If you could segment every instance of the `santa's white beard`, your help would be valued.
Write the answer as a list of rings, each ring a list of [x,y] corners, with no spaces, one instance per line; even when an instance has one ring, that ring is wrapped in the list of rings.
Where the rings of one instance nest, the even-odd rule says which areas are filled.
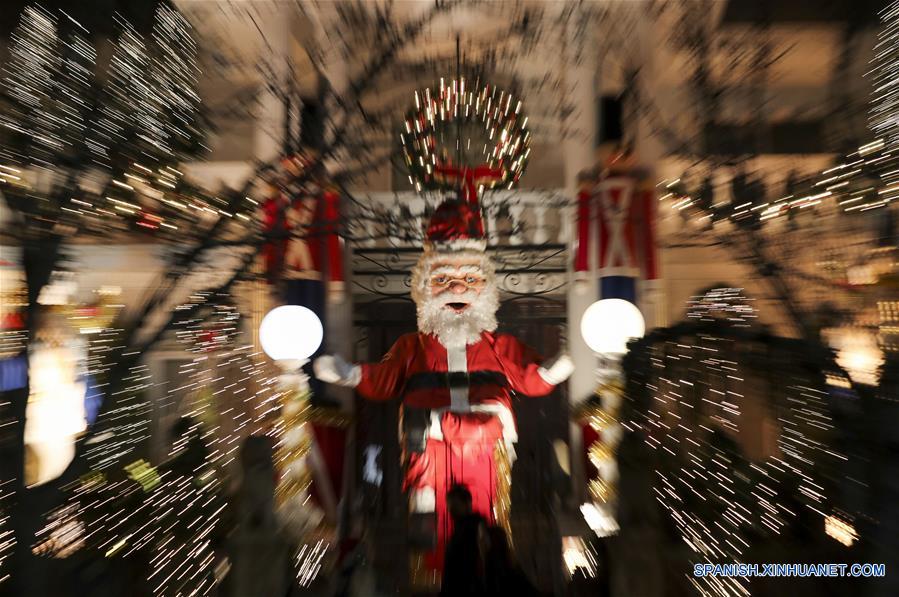
[[[446,292],[436,297],[424,296],[417,304],[418,327],[421,332],[435,335],[444,347],[458,347],[479,342],[481,332],[493,331],[497,328],[496,312],[499,306],[498,291],[495,285],[489,284],[478,293],[469,290],[462,294],[454,294]],[[464,311],[458,312],[446,307],[448,303],[464,302],[470,304]]]

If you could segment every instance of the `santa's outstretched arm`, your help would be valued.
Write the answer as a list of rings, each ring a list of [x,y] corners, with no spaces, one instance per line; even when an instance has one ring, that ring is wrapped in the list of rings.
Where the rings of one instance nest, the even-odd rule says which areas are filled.
[[[574,371],[574,365],[572,360],[568,354],[562,353],[550,360],[542,363],[538,366],[537,371],[538,376],[544,381],[555,386],[567,380]]]
[[[337,355],[324,355],[313,362],[313,369],[316,377],[325,382],[355,388],[362,396],[371,400],[388,400],[399,396],[405,382],[406,374],[406,366],[410,353],[407,336],[399,339],[379,363],[369,363],[357,364],[349,363]]]
[[[573,362],[567,354],[563,353],[548,361],[543,361],[537,353],[511,336],[499,336],[496,346],[498,355],[502,360],[511,386],[514,391],[528,396],[543,396],[550,393],[554,387],[568,379],[574,369]]]

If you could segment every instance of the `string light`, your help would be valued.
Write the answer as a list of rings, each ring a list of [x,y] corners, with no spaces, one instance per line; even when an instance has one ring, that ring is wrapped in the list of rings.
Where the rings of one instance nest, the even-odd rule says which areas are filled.
[[[313,545],[305,544],[298,550],[295,560],[296,577],[301,586],[308,587],[315,579],[322,568],[322,560],[328,551],[330,544],[320,540]]]
[[[173,332],[174,337],[181,331],[183,341],[194,340],[186,355],[193,355],[178,370],[178,385],[151,379],[147,366],[132,366],[114,405],[98,421],[85,455],[92,471],[67,489],[67,503],[48,514],[48,524],[37,534],[40,551],[54,557],[66,557],[79,550],[89,550],[108,558],[127,558],[139,551],[149,554],[148,582],[153,595],[206,594],[218,580],[216,560],[211,547],[219,531],[225,506],[222,483],[228,469],[233,466],[243,438],[273,430],[272,404],[280,399],[273,377],[266,369],[262,354],[242,342],[239,326],[227,332],[227,341],[208,340],[198,329],[220,330],[221,313],[229,326],[239,320],[230,306],[219,311],[218,306],[234,304],[230,296],[196,293],[190,301],[210,305],[214,327],[206,328],[201,318],[191,318],[188,325]],[[155,466],[137,454],[150,439],[147,394],[156,388],[166,390],[159,407],[171,406],[184,417],[164,463]],[[104,375],[99,363],[109,363],[109,356],[120,351],[118,330],[107,329],[90,337],[95,345],[97,376]],[[175,403],[177,394],[187,393],[180,405]],[[222,401],[227,394],[232,402]]]
[[[47,208],[52,202],[31,202],[43,222],[76,225],[79,230],[103,234],[134,229],[182,236],[198,224],[192,205],[205,209],[225,207],[226,202],[193,188],[172,165],[202,152],[204,135],[199,118],[197,47],[188,21],[169,5],[158,6],[151,35],[144,38],[127,21],[116,15],[117,35],[111,40],[112,54],[107,71],[101,75],[97,94],[96,54],[84,28],[65,13],[31,6],[25,8],[10,41],[10,59],[4,70],[2,82],[11,101],[0,117],[0,127],[12,133],[1,151],[0,186],[5,194],[32,196],[60,193],[72,194],[70,203],[54,210]],[[75,24],[61,34],[60,15]],[[91,174],[72,181],[69,173],[72,169]],[[47,181],[72,187],[47,190]],[[102,173],[112,176],[106,185],[100,178]]]
[[[765,341],[767,355],[758,354],[751,325],[756,316],[750,301],[735,288],[716,288],[690,300],[688,311],[692,320],[676,329],[657,331],[632,347],[630,360],[629,377],[645,394],[628,397],[624,428],[642,432],[655,474],[654,496],[691,552],[691,563],[745,562],[756,537],[784,534],[806,514],[823,522],[831,505],[831,479],[840,478],[839,471],[847,458],[833,447],[834,423],[830,416],[829,398],[812,369],[795,362],[801,352],[792,344],[798,340]],[[752,422],[745,413],[751,400],[757,403],[753,408],[770,414],[770,422],[779,428],[776,447],[762,441],[762,454],[744,444]],[[689,579],[702,595],[748,595],[748,578],[693,578]],[[762,372],[773,381],[764,389],[746,382]]]
[[[186,345],[189,358],[179,368],[175,384],[152,379],[146,366],[133,366],[113,408],[101,416],[86,454],[92,472],[67,489],[67,503],[48,514],[48,523],[38,534],[39,551],[54,557],[66,557],[79,550],[89,550],[108,558],[127,558],[139,551],[149,554],[148,583],[154,595],[205,593],[219,580],[221,564],[214,559],[210,543],[219,531],[225,506],[222,482],[235,460],[243,439],[252,434],[267,434],[275,439],[278,480],[276,491],[279,516],[299,547],[294,556],[297,582],[306,587],[318,576],[331,549],[328,541],[312,539],[319,531],[324,515],[310,500],[312,476],[308,456],[313,440],[311,424],[346,427],[349,419],[331,409],[311,407],[308,394],[300,394],[282,385],[262,354],[241,340],[244,333],[231,296],[198,291],[179,308],[204,307],[173,330],[172,336]],[[166,462],[156,466],[139,456],[141,446],[150,441],[147,394],[161,389],[166,392],[158,408],[175,410],[190,425],[172,442]],[[102,376],[106,358],[119,352],[120,330],[106,329],[89,337],[94,346],[96,375]]]
[[[9,563],[16,545],[15,535],[12,528],[12,522],[10,512],[15,494],[13,490],[14,479],[5,479],[0,482],[0,587],[10,578]],[[0,412],[7,409],[12,404],[0,402]]]
[[[562,537],[562,556],[566,567],[566,571],[569,577],[573,576],[577,571],[583,572],[587,577],[591,578],[595,577],[599,567],[597,555],[591,545],[583,540],[581,537],[573,536]]]
[[[754,300],[745,295],[742,288],[733,288],[725,287],[708,289],[702,296],[694,296],[687,303],[687,319],[697,320],[707,322],[723,319],[733,326],[748,327],[757,317],[757,311],[753,305]]]
[[[847,547],[851,547],[858,538],[858,534],[852,525],[832,515],[826,517],[824,522],[826,534]]]
[[[885,143],[894,146],[899,139],[899,121],[896,116],[899,112],[899,86],[897,86],[897,68],[899,68],[899,18],[899,2],[893,1],[879,13],[883,24],[878,34],[878,40],[874,48],[874,68],[871,72],[873,90],[869,118],[869,125],[879,140],[870,145],[872,152],[881,149]]]
[[[227,346],[233,342],[237,336],[241,319],[239,311],[231,301],[231,297],[225,294],[203,291],[192,294],[187,303],[175,307],[175,311],[193,310],[193,316],[175,321],[174,332],[178,340],[184,344],[189,352],[208,352]]]

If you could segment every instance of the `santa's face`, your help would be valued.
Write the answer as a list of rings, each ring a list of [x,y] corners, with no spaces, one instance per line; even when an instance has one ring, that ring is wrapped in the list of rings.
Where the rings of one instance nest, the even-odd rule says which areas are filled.
[[[480,262],[467,259],[458,258],[453,260],[439,261],[433,264],[428,282],[431,298],[440,302],[444,308],[458,314],[464,313],[478,297],[487,283]]]
[[[418,292],[415,297],[418,308],[419,327],[421,331],[435,334],[446,345],[470,344],[477,341],[482,331],[493,331],[496,327],[496,312],[498,305],[498,294],[493,280],[492,268],[484,255],[477,253],[457,256],[436,257],[423,264],[420,274]]]

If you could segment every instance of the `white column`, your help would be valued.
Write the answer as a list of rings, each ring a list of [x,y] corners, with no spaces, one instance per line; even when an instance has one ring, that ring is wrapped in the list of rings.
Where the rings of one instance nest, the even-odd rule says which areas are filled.
[[[657,327],[666,326],[668,323],[662,251],[658,249],[657,254],[658,279],[653,280],[639,279],[638,305],[644,317],[647,331]],[[651,97],[663,97],[663,90],[650,87],[660,79],[654,75],[654,55],[656,47],[655,40],[660,39],[655,32],[656,23],[650,18],[640,18],[636,20],[634,50],[639,53],[641,92]],[[623,117],[629,119],[635,130],[635,153],[639,164],[646,168],[653,183],[658,182],[657,166],[664,153],[662,143],[652,134],[651,123],[636,118],[626,113]],[[659,217],[655,221],[656,241],[660,241]]]
[[[256,116],[256,127],[253,141],[254,155],[258,160],[271,161],[277,159],[282,150],[284,138],[285,106],[282,100],[266,86],[273,82],[280,91],[285,87],[288,61],[291,55],[291,26],[294,14],[292,6],[286,3],[266,3],[260,6],[255,17],[260,21],[259,26],[264,35],[257,34],[258,61],[261,66],[271,67],[272,76],[267,68],[260,75],[260,93]],[[273,81],[268,80],[269,75],[274,77]]]
[[[340,300],[329,300],[327,306],[326,335],[328,348],[349,360],[353,359],[355,335],[353,327],[352,275],[351,267],[352,253],[350,246],[343,251],[344,263],[345,293]],[[337,5],[330,3],[322,3],[306,13],[310,20],[309,28],[317,34],[313,42],[317,47],[308,49],[315,51],[328,48],[333,42],[329,38],[328,25],[335,22]],[[346,62],[340,52],[328,51],[322,53],[328,60],[320,66],[329,84],[331,92],[338,98],[346,93],[349,81],[349,74]],[[344,410],[351,411],[353,407],[353,389],[330,386],[329,393],[339,400]],[[339,107],[332,97],[327,97],[324,105],[327,112],[326,122],[334,122]],[[341,153],[339,152],[324,162],[327,172],[334,172],[340,168]],[[335,141],[333,131],[326,129],[324,133],[324,140],[326,145]],[[308,43],[301,39],[299,43]]]
[[[510,237],[509,242],[512,245],[519,245],[524,242],[524,238],[522,230],[523,218],[525,206],[519,202],[512,204],[509,208],[509,212],[513,233]]]
[[[596,56],[591,52],[592,44],[585,42],[585,51],[579,64],[574,61],[574,48],[566,46],[562,67],[575,109],[572,122],[577,124],[578,137],[562,140],[565,165],[566,196],[573,202],[562,216],[572,223],[576,217],[577,178],[579,173],[592,167],[594,163],[596,125],[596,77],[597,73]],[[569,284],[567,293],[568,335],[568,348],[576,369],[569,380],[569,401],[574,405],[589,397],[595,389],[597,359],[581,337],[580,322],[586,308],[597,300],[597,286],[595,281],[577,284],[573,283],[573,257],[575,250],[575,234],[570,234],[569,239]],[[578,424],[570,423],[571,474],[575,499],[580,503],[584,501],[586,494],[582,457],[583,451],[581,431]]]

